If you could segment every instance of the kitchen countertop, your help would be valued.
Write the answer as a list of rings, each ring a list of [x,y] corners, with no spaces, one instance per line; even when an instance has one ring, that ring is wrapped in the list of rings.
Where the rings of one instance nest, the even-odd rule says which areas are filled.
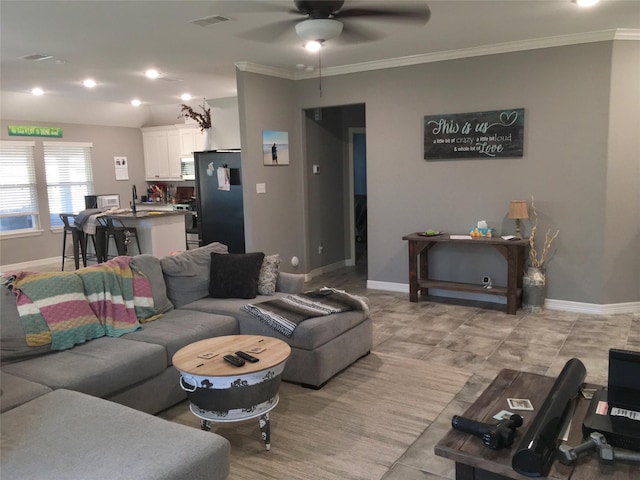
[[[145,210],[141,211],[138,211],[134,214],[133,212],[121,213],[106,214],[107,217],[124,218],[132,219],[137,218],[157,218],[170,216],[190,214],[190,211],[172,211],[150,210]]]

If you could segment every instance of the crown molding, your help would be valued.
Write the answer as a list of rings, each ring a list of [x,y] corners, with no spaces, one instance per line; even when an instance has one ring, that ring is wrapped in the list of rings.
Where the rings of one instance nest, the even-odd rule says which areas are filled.
[[[241,71],[260,74],[270,76],[281,78],[285,79],[296,80],[295,74],[287,70],[253,63],[249,62],[236,62],[235,64],[236,68]]]
[[[634,29],[613,29],[608,30],[557,36],[476,47],[426,54],[399,57],[376,61],[366,62],[334,67],[325,67],[322,71],[322,76],[333,76],[429,63],[482,56],[508,53],[546,48],[616,40],[640,41],[640,30]],[[288,79],[299,80],[317,78],[320,73],[316,70],[309,72],[292,72],[282,69],[245,62],[240,62],[235,65],[240,70]]]

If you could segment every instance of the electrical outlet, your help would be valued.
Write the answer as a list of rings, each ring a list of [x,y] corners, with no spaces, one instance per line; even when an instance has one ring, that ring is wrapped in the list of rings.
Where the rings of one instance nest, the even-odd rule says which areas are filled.
[[[323,245],[319,245],[318,248],[318,254],[322,254],[323,252]]]

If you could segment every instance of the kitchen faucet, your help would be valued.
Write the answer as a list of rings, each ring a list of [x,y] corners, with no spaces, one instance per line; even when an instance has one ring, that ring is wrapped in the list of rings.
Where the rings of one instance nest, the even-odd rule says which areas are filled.
[[[132,187],[132,196],[131,209],[133,214],[135,215],[136,213],[136,199],[138,198],[137,195],[136,187],[134,184]]]

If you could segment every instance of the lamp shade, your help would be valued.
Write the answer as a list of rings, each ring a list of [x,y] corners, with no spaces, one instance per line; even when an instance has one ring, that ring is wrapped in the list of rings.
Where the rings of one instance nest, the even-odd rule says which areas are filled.
[[[510,202],[509,209],[508,218],[517,219],[522,219],[529,218],[527,202],[523,200],[512,200]]]

